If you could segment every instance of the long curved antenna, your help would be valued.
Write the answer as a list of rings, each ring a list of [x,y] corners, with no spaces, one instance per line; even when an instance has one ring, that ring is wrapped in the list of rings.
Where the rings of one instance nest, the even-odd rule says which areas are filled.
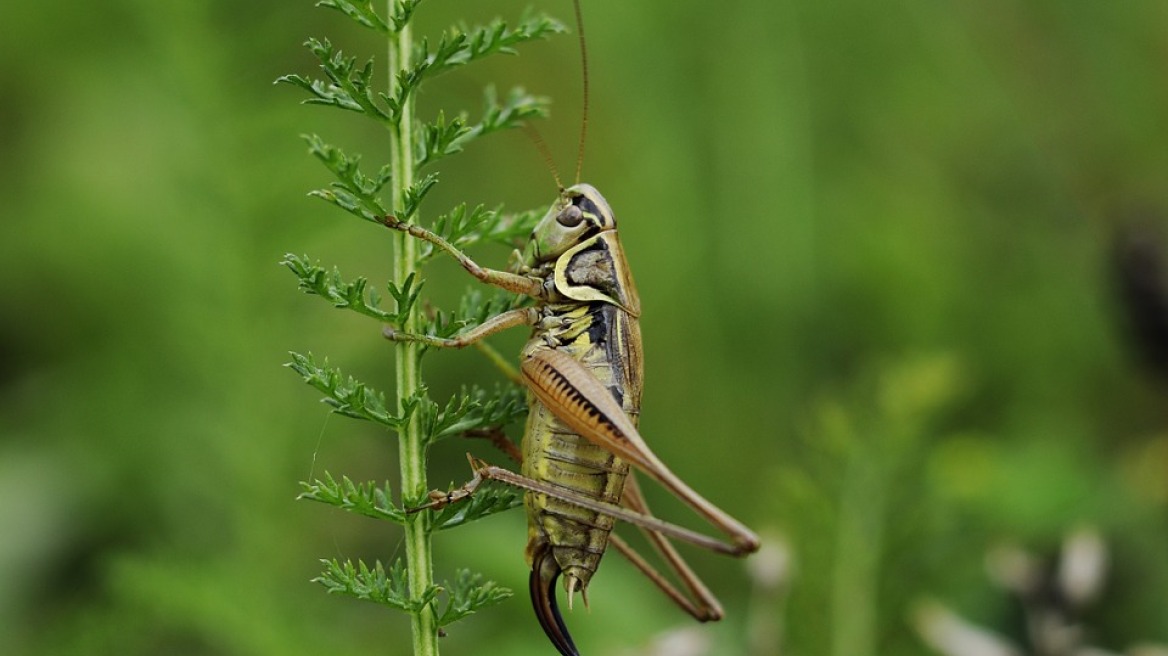
[[[578,185],[580,181],[584,155],[588,121],[589,97],[589,81],[587,52],[580,0],[573,0],[579,41],[583,79],[582,110],[581,128],[576,171],[575,181]]]
[[[559,176],[552,154],[546,143],[537,129],[529,123],[524,123],[522,127],[525,133],[532,141],[543,158],[555,181],[559,191],[563,191],[564,187]]]

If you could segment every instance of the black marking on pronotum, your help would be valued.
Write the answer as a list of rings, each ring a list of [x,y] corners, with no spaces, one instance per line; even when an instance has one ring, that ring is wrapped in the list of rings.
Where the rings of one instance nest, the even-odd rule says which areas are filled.
[[[580,208],[586,215],[590,215],[598,224],[605,224],[604,215],[595,203],[585,195],[581,194],[572,198],[572,204]]]

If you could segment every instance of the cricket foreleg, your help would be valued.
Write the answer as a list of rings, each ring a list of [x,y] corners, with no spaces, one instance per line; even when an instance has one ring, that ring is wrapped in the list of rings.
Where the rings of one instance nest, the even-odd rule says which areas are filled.
[[[429,242],[455,259],[473,276],[483,282],[512,292],[540,299],[546,295],[542,279],[483,267],[476,263],[462,251],[435,233],[419,226],[402,222],[391,216],[385,216],[382,223],[387,227],[407,234],[413,237]]]

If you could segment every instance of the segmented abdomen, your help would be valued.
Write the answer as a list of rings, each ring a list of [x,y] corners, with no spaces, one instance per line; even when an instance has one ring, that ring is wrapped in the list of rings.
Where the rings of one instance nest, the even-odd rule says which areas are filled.
[[[629,465],[606,450],[581,437],[554,416],[550,410],[532,396],[523,446],[523,475],[558,486],[571,493],[619,505]],[[593,306],[579,305],[570,309],[564,327],[553,332],[555,347],[548,344],[543,331],[536,331],[524,352],[529,355],[536,350],[550,348],[566,352],[585,366],[607,387],[635,421],[640,399],[640,362],[622,358],[619,348],[628,336],[629,326],[623,312],[610,305]],[[525,499],[529,522],[528,563],[544,545],[549,545],[562,573],[580,580],[581,588],[586,587],[604,552],[615,520],[611,517],[543,494],[528,492]]]

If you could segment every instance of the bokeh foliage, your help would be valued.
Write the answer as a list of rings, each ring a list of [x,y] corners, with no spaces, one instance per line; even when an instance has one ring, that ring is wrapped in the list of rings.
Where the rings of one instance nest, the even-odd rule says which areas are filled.
[[[982,556],[1000,538],[1052,550],[1070,526],[1096,524],[1114,548],[1112,583],[1091,621],[1106,648],[1168,637],[1168,407],[1164,391],[1124,342],[1108,264],[1116,222],[1133,204],[1168,217],[1168,86],[1164,86],[1168,6],[1159,1],[997,0],[967,5],[912,1],[645,3],[585,1],[594,92],[585,176],[613,203],[642,297],[648,369],[643,432],[674,471],[753,526],[782,532],[795,567],[772,616],[749,612],[761,602],[741,564],[687,550],[729,609],[727,622],[707,627],[720,655],[746,653],[746,622],[779,622],[790,653],[927,654],[906,619],[913,600],[934,594],[981,623],[1010,631],[1010,606],[984,580]],[[327,353],[336,365],[383,390],[391,385],[391,351],[368,321],[305,301],[277,264],[285,251],[308,252],[372,279],[387,278],[389,245],[302,194],[323,180],[297,134],[322,133],[366,153],[384,136],[341,117],[296,106],[294,90],[270,85],[280,74],[313,66],[300,44],[309,35],[348,33],[346,51],[381,47],[343,18],[297,3],[156,3],[110,0],[84,9],[22,3],[0,5],[0,193],[0,652],[7,654],[228,654],[405,653],[407,625],[376,610],[327,598],[311,583],[321,556],[391,560],[399,536],[391,528],[294,501],[298,482],[341,470],[360,480],[381,480],[397,466],[393,449],[374,428],[331,418],[281,366],[289,349]],[[433,84],[421,106],[478,108],[484,79],[554,98],[552,119],[540,125],[562,169],[570,171],[579,112],[579,67],[573,42],[562,38]],[[444,168],[434,207],[502,201],[515,208],[550,202],[556,190],[533,147],[517,134],[475,144]],[[591,611],[568,618],[579,644],[597,653],[626,653],[686,619],[615,557],[596,578]],[[522,591],[523,517],[514,511],[438,537],[439,580],[465,566]],[[442,644],[447,653],[545,654],[546,644],[521,598],[463,621]],[[467,384],[494,385],[496,373],[474,353],[433,354],[428,375],[441,399]],[[519,13],[525,2],[427,4],[420,29]],[[486,444],[447,442],[435,447],[433,483],[466,479],[464,451],[489,452]],[[455,266],[434,266],[428,289],[455,299],[469,282]],[[684,520],[681,509],[651,494],[662,514]],[[482,247],[482,261],[505,262],[506,250]],[[521,334],[496,340],[503,352],[516,352]],[[538,8],[567,17],[567,2]]]

